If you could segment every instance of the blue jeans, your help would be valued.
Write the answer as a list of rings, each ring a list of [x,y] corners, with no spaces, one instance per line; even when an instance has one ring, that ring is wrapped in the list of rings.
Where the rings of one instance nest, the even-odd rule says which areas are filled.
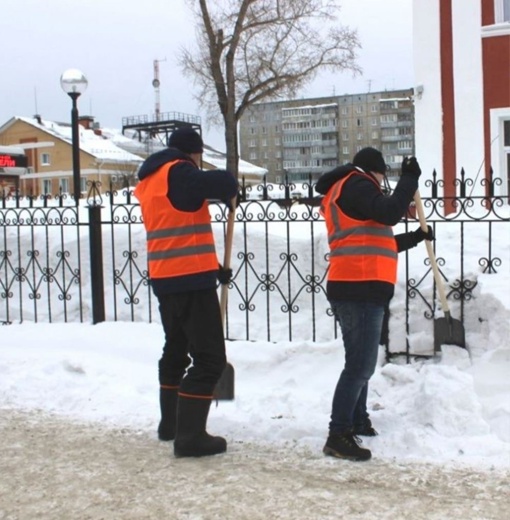
[[[379,342],[382,328],[384,312],[384,306],[371,303],[347,301],[330,301],[335,317],[341,328],[345,352],[345,364],[337,384],[333,398],[331,418],[329,429],[331,433],[342,433],[351,429],[354,424],[362,424],[368,419],[367,406],[368,382],[375,370],[377,362]]]

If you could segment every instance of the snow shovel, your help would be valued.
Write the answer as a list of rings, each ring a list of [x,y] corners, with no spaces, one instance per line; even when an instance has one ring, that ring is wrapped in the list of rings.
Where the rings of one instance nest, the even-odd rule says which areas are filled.
[[[227,362],[226,366],[217,384],[213,393],[214,400],[234,400],[234,378],[235,374],[233,366]],[[230,263],[232,248],[234,228],[236,201],[237,197],[234,197],[231,204],[232,209],[229,212],[226,232],[223,266],[226,270],[230,267]],[[226,310],[228,291],[228,285],[221,285],[220,300],[220,307],[223,326],[225,327]]]
[[[440,352],[442,344],[456,345],[466,349],[465,340],[465,331],[463,325],[460,320],[454,319],[451,316],[441,275],[438,268],[431,241],[425,240],[425,243],[432,268],[441,303],[442,309],[444,313],[444,318],[436,318],[434,321],[434,353]],[[418,189],[414,196],[414,200],[422,231],[428,232],[428,226],[425,217],[422,201]]]

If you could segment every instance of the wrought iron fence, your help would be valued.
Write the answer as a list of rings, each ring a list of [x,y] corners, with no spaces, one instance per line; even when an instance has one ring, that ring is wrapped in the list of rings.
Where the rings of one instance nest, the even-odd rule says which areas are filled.
[[[157,302],[151,292],[146,264],[145,235],[139,206],[129,188],[119,191],[110,190],[101,197],[99,183],[93,183],[88,198],[77,205],[67,195],[0,198],[0,323],[31,321],[159,321]],[[287,340],[326,341],[336,338],[337,331],[325,294],[328,247],[324,223],[319,213],[320,198],[315,196],[312,179],[304,183],[261,184],[256,186],[241,185],[240,205],[237,209],[232,264],[234,275],[229,288],[226,331],[227,339],[277,341]],[[497,238],[510,235],[508,202],[496,195],[499,179],[482,180],[481,184],[487,196],[470,196],[467,192],[474,182],[462,173],[457,185],[458,198],[448,199],[436,197],[442,182],[434,176],[425,186],[432,196],[422,196],[428,219],[438,238],[435,243],[438,264],[447,286],[453,314],[464,323],[478,320],[469,304],[475,294],[479,274],[508,272],[508,242]],[[398,288],[389,308],[390,321],[383,338],[388,358],[396,356],[431,356],[433,342],[419,339],[424,330],[431,330],[433,318],[437,315],[436,290],[425,248],[414,248],[400,256]],[[218,255],[221,260],[228,210],[221,202],[210,204]],[[396,232],[413,229],[418,225],[411,210],[397,227]]]

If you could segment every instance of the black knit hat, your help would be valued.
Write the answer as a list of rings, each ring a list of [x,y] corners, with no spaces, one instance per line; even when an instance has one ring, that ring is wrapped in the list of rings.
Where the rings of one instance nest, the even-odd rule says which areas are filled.
[[[203,152],[203,141],[199,133],[193,129],[185,127],[177,129],[171,134],[168,140],[168,147],[172,147],[177,149],[186,154],[201,153]]]
[[[382,153],[376,149],[371,147],[367,147],[360,150],[354,157],[352,163],[356,166],[362,168],[366,172],[374,172],[378,173],[385,174],[387,169]]]

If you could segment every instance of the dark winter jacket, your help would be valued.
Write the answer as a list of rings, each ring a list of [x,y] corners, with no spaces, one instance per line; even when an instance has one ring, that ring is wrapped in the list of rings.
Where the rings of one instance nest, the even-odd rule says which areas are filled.
[[[193,161],[190,156],[174,148],[167,148],[148,157],[141,166],[138,176],[141,181],[155,172],[165,164],[177,160],[186,161],[175,165],[170,169],[168,175],[172,177],[169,183],[168,198],[174,207],[180,211],[193,212],[201,208],[205,200],[218,200],[229,201],[236,195],[238,188],[237,180],[231,173],[225,170],[201,170]],[[217,270],[188,275],[150,280],[156,296],[172,293],[212,288],[216,286],[217,276]]]
[[[364,175],[353,175],[346,183],[339,198],[336,202],[343,212],[352,218],[360,220],[373,220],[379,223],[391,226],[396,225],[404,215],[418,187],[417,179],[412,175],[402,174],[391,196],[384,195],[377,185]],[[394,287],[392,283],[377,281],[353,282],[327,281],[327,295],[329,300],[363,301],[379,304],[387,304],[394,294]],[[319,179],[315,188],[318,193],[326,194],[333,185],[353,171],[363,171],[351,164],[346,164],[322,175]],[[417,242],[414,235],[410,232],[396,235],[397,249],[400,252],[415,246]]]

